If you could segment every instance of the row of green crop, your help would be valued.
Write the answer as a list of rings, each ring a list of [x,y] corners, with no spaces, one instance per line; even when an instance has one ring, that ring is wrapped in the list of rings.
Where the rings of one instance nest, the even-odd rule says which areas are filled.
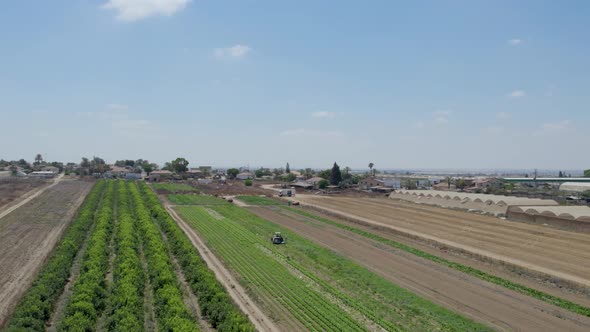
[[[468,266],[445,259],[406,245],[357,228],[346,225],[327,219],[297,208],[292,208],[284,207],[288,210],[313,219],[363,236],[415,255],[454,269],[478,278],[507,288],[568,310],[575,313],[590,317],[590,308],[578,304],[514,282],[505,279]]]
[[[166,196],[172,204],[181,205],[226,205],[230,203],[220,198],[214,196],[202,195],[180,194],[172,194]]]
[[[296,234],[288,232],[281,227],[246,210],[235,206],[211,208],[219,214],[237,222],[252,233],[257,235],[263,241],[267,239],[265,235],[277,231],[285,232],[289,240],[287,246],[273,246],[268,244],[274,254],[317,283],[327,292],[350,307],[355,309],[385,329],[391,331],[402,329],[416,331],[444,330],[451,331],[481,331],[487,328],[445,308],[435,304],[397,285],[375,273],[328,249]]]
[[[45,323],[50,317],[52,309],[68,279],[75,258],[86,237],[87,232],[93,224],[95,211],[100,202],[105,186],[105,181],[99,181],[88,194],[77,215],[65,232],[62,239],[35,281],[21,300],[15,311],[9,324],[9,330],[44,331]]]
[[[105,300],[107,296],[105,292],[105,277],[108,266],[110,253],[109,246],[113,225],[113,206],[115,202],[115,182],[109,180],[104,197],[103,203],[97,213],[97,218],[95,227],[90,236],[82,261],[81,266],[80,275],[74,284],[72,295],[65,309],[65,316],[59,326],[60,331],[90,331],[95,329],[97,318],[105,307]]]
[[[146,185],[142,183],[141,188],[146,205],[151,209],[152,215],[157,221],[161,229],[167,236],[170,247],[185,275],[193,293],[197,296],[202,313],[218,331],[254,331],[254,328],[245,315],[238,309],[214,274],[207,266],[189,239],[161,205],[157,197]]]
[[[301,264],[297,263],[294,259],[288,259],[285,255],[274,248],[274,246],[270,246],[269,249],[273,250],[275,255],[306,276],[321,286],[325,290],[348,306],[358,311],[374,322],[375,322],[388,331],[402,331],[398,326],[391,322],[378,317],[372,310],[339,290],[328,283],[306,268]],[[243,209],[236,207],[232,207],[228,208],[220,208],[216,210],[225,217],[234,220],[248,220],[249,224],[261,222],[268,223],[267,221],[260,218]]]
[[[134,206],[137,225],[143,244],[143,249],[146,259],[148,268],[148,272],[154,294],[154,302],[157,322],[159,331],[198,331],[199,327],[183,302],[183,298],[173,266],[169,254],[162,238],[162,235],[152,219],[148,209],[144,205],[141,195],[136,185],[134,184],[129,188]]]
[[[139,238],[133,215],[128,188],[131,184],[128,182],[119,185],[118,190],[117,218],[118,218],[115,241],[116,258],[114,266],[113,277],[113,286],[110,300],[112,309],[109,330],[116,331],[141,331],[144,327],[144,298],[143,294],[145,281],[143,268],[140,261],[139,242]]]
[[[274,257],[266,253],[261,248],[271,249],[268,241],[263,241],[247,229],[232,220],[226,218],[218,220],[211,216],[205,208],[199,207],[178,207],[178,210],[189,224],[205,237],[209,244],[222,256],[223,260],[254,288],[263,293],[267,297],[273,298],[307,328],[312,331],[362,331],[367,329],[361,324],[327,298],[306,284],[306,281],[298,278],[286,267]]]
[[[177,183],[153,183],[152,186],[154,189],[159,190],[170,192],[196,192],[200,191],[198,189],[187,184]]]
[[[235,198],[249,205],[260,205],[264,206],[271,205],[285,205],[288,203],[266,197],[260,196],[238,196]]]

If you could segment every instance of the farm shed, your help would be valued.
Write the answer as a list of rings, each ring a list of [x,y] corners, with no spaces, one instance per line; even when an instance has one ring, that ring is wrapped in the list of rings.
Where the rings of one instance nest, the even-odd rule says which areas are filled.
[[[559,188],[560,191],[581,192],[588,191],[590,191],[590,183],[578,182],[566,182],[562,184],[561,184]]]
[[[236,177],[238,180],[242,180],[253,179],[254,177],[252,173],[248,172],[241,172],[243,173],[239,173]]]

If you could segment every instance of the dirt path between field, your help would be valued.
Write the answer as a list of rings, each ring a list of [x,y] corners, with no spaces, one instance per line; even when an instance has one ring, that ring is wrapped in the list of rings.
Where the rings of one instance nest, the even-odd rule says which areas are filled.
[[[57,185],[63,178],[63,174],[61,174],[56,178],[54,179],[53,183],[48,186],[43,186],[39,188],[36,188],[28,192],[24,195],[22,200],[15,204],[10,205],[0,210],[0,219],[32,200],[40,195],[47,190]]]
[[[22,208],[4,216],[0,221],[0,265],[3,271],[0,275],[0,328],[4,324],[22,295],[28,288],[36,276],[39,270],[58,242],[63,232],[70,222],[89,191],[92,183],[74,180],[65,180],[47,188],[26,203],[20,204]]]
[[[392,282],[434,302],[477,321],[482,322],[498,330],[541,331],[588,331],[590,327],[590,318],[574,314],[568,311],[506,289],[418,257],[344,230],[289,212],[271,207],[249,208],[249,210],[266,219],[281,225],[323,246],[327,247],[384,277]]]
[[[371,199],[340,197],[320,197],[300,194],[299,198],[302,203],[342,217],[387,228],[414,238],[420,238],[471,253],[475,255],[520,267],[526,270],[553,277],[581,288],[590,289],[590,235],[581,234],[522,223],[512,222],[491,217],[432,207],[409,205],[409,203],[401,203],[388,199]]]
[[[281,331],[263,312],[250,298],[245,290],[232,275],[223,265],[219,259],[211,253],[202,240],[194,230],[184,222],[170,206],[166,204],[165,207],[168,212],[178,224],[189,238],[193,244],[198,250],[201,256],[209,268],[214,272],[216,277],[224,286],[235,303],[237,303],[240,309],[247,315],[257,331]]]

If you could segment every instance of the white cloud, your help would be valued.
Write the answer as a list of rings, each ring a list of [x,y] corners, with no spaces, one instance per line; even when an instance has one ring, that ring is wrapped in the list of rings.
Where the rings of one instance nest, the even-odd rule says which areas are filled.
[[[508,43],[513,46],[517,46],[523,43],[523,40],[516,38],[508,40]]]
[[[252,49],[252,48],[246,45],[237,44],[233,46],[225,48],[218,48],[214,50],[214,56],[218,58],[222,58],[229,57],[238,58],[246,56]]]
[[[510,119],[512,116],[513,115],[507,112],[498,112],[496,115],[497,119],[504,120]]]
[[[280,133],[281,136],[296,137],[340,137],[343,135],[339,132],[335,131],[324,131],[309,129],[301,128],[296,129],[292,129],[286,130]]]
[[[447,125],[445,124],[449,123],[449,118],[453,111],[449,110],[438,110],[434,112],[433,111],[434,120],[434,124],[438,126]]]
[[[312,117],[317,118],[333,118],[337,115],[333,112],[321,111],[316,112],[312,113]]]
[[[118,13],[116,17],[119,21],[131,22],[143,19],[152,16],[162,15],[163,16],[170,16],[186,7],[186,5],[192,0],[107,0],[109,1],[101,6],[103,9],[114,10]]]
[[[112,104],[107,104],[106,107],[109,110],[119,110],[117,111],[124,110],[128,110],[129,107],[126,105],[114,103],[110,103]]]
[[[525,91],[521,90],[515,90],[508,94],[508,97],[513,98],[517,98],[524,97],[526,95]]]
[[[570,129],[572,122],[569,120],[565,120],[561,121],[552,123],[546,123],[541,126],[541,129],[545,132],[556,132],[563,131],[567,129]]]

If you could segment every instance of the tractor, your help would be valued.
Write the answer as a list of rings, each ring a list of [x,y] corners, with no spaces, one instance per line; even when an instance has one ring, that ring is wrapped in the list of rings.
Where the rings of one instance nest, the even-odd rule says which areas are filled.
[[[282,236],[280,232],[274,232],[276,233],[272,236],[271,241],[274,244],[284,244],[286,243],[286,239]]]

